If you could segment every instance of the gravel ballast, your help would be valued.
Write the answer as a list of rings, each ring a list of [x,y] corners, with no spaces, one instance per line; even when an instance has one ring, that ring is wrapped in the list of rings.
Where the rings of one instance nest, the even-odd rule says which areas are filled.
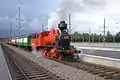
[[[48,70],[54,74],[55,74],[61,78],[67,80],[108,80],[103,78],[104,77],[100,77],[96,75],[92,75],[91,73],[87,73],[86,71],[78,70],[77,69],[70,66],[65,65],[61,63],[50,60],[46,58],[42,55],[42,52],[38,52],[35,50],[34,50],[31,52],[24,51],[15,47],[4,44],[5,45],[9,47],[15,51],[16,52],[24,56],[32,61],[36,63],[42,67],[43,67]]]

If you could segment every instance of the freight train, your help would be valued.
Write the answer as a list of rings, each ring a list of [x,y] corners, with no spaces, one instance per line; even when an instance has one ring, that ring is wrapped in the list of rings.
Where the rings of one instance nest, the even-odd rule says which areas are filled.
[[[68,32],[67,25],[65,22],[66,21],[60,21],[60,23],[58,25],[59,30],[57,29],[53,29],[49,31],[44,31],[39,33],[35,33],[30,35],[26,35],[15,38],[12,39],[10,43],[10,44],[19,46],[24,47],[30,48],[35,47],[37,49],[38,49],[42,48],[43,50],[44,57],[45,56],[52,58],[58,58],[59,60],[68,59],[77,59],[79,58],[78,54],[82,52],[81,51],[76,49],[74,46],[70,45],[71,39],[71,38]]]

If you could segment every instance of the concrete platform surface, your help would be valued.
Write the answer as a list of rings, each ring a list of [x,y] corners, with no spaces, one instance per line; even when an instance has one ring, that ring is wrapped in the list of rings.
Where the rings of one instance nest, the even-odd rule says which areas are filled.
[[[7,66],[6,61],[3,54],[1,47],[1,44],[0,46],[0,80],[12,80]]]
[[[83,46],[92,47],[96,47],[109,48],[115,48],[119,49],[120,47],[120,43],[104,43],[106,44],[102,43],[94,43],[90,42],[92,43],[84,42],[73,42],[70,44],[77,46]]]

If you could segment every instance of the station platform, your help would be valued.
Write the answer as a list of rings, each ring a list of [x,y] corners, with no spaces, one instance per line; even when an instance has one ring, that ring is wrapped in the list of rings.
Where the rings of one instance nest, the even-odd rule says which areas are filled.
[[[0,80],[12,80],[11,77],[11,75],[10,75],[8,67],[6,61],[4,57],[3,52],[1,48],[1,43],[0,45]]]

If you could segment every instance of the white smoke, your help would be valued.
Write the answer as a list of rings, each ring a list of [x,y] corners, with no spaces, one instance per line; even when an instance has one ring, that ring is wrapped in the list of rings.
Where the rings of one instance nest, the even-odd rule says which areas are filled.
[[[51,13],[50,18],[48,21],[48,25],[49,29],[53,28],[57,28],[57,24],[58,24],[60,20],[65,20],[68,24],[68,20],[69,12],[71,15],[71,19],[72,17],[71,23],[73,19],[74,21],[73,17],[74,19],[76,16],[76,14],[81,14],[82,12],[88,14],[95,13],[93,12],[98,12],[99,10],[103,10],[104,9],[106,4],[106,0],[62,0],[61,4],[60,5],[56,11],[56,12]],[[78,16],[77,18],[80,20],[82,16]]]
[[[32,51],[33,55],[37,58],[42,58],[43,56],[43,52],[37,51],[35,47],[32,47]]]
[[[50,20],[49,18],[48,23],[49,29],[54,28],[56,28],[59,21],[62,20],[66,21],[67,22],[68,21],[68,17],[69,13],[73,15],[77,12],[80,12],[83,8],[83,4],[84,6],[83,0],[63,0],[61,4],[60,3],[60,7],[57,9],[58,10],[50,15]]]

